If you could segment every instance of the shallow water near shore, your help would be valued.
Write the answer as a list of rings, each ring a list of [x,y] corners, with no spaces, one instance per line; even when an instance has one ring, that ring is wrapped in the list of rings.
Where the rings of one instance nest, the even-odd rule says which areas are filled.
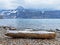
[[[18,28],[18,29],[27,28],[40,29],[60,29],[60,19],[0,19],[0,26],[10,26]]]

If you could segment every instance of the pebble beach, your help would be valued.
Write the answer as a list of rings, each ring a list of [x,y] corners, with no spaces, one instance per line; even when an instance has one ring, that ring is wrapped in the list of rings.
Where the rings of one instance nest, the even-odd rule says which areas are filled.
[[[37,39],[25,38],[11,38],[4,35],[5,34],[7,29],[10,29],[7,27],[8,28],[4,27],[0,27],[0,45],[60,45],[60,31],[55,31],[56,33],[56,38],[54,39]],[[14,29],[13,27],[12,29]]]

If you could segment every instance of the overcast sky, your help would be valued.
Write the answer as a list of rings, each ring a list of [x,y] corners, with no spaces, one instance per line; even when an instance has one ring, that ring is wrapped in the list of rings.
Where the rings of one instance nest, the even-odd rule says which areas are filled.
[[[23,7],[28,8],[41,9],[49,9],[54,10],[52,9],[59,10],[60,10],[60,0],[0,0],[0,9],[14,9],[19,6],[23,6]]]

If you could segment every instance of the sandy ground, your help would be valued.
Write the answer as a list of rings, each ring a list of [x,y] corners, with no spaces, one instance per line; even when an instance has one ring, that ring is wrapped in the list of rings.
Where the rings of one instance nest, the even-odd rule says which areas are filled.
[[[58,31],[56,31],[57,36],[56,37],[55,39],[31,39],[25,38],[27,39],[21,38],[14,38],[16,39],[10,38],[4,35],[6,32],[6,30],[2,28],[0,28],[0,45],[60,45],[60,32]]]

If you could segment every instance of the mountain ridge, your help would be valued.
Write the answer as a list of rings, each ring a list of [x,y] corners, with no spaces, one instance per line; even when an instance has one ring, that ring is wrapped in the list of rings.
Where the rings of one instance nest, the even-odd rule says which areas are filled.
[[[15,18],[24,19],[47,19],[52,18],[52,19],[56,18],[60,18],[60,10],[56,10],[44,11],[39,10],[35,9],[26,9],[23,7],[19,6],[19,7],[16,8],[18,9],[8,10],[0,10],[0,16],[4,17],[1,19],[17,19]]]

